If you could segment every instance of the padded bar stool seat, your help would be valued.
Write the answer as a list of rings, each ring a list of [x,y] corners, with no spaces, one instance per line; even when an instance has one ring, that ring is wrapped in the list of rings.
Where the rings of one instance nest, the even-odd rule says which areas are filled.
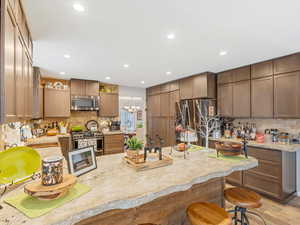
[[[197,202],[199,203],[194,203],[190,205],[187,209],[187,214],[190,221],[192,225],[231,225],[231,220],[229,214],[222,208],[215,204],[206,202]]]

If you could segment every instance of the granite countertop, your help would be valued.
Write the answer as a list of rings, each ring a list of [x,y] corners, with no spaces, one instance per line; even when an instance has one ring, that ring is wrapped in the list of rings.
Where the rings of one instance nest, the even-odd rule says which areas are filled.
[[[58,143],[58,138],[61,137],[70,137],[70,134],[59,134],[55,136],[43,136],[35,138],[28,139],[25,144],[26,146],[30,145],[43,144],[54,143]]]
[[[300,144],[287,144],[269,143],[259,143],[255,141],[248,141],[248,146],[262,148],[277,150],[287,152],[295,152],[299,150],[300,150]],[[210,137],[209,140],[215,141],[234,142],[240,143],[243,140],[239,139],[234,139],[220,138],[218,139]]]
[[[112,209],[123,209],[135,207],[146,203],[158,198],[175,192],[187,190],[194,184],[206,182],[207,180],[219,177],[224,177],[235,171],[245,170],[256,167],[258,163],[256,159],[250,157],[248,160],[236,162],[220,160],[207,157],[213,152],[196,151],[198,152],[191,152],[187,159],[183,159],[183,154],[178,152],[173,153],[172,156],[174,161],[172,165],[141,172],[137,172],[126,166],[122,160],[123,154],[108,155],[97,158],[98,168],[78,178],[78,181],[92,187],[91,191],[77,199],[60,207],[41,217],[33,219],[28,218],[14,208],[4,203],[2,204],[3,208],[1,211],[0,225],[15,225],[19,224],[26,225],[72,225],[84,219]],[[22,186],[5,195],[10,196],[15,194],[23,190]],[[167,154],[170,152],[170,148],[165,148],[163,153]],[[51,154],[51,148],[48,153]]]

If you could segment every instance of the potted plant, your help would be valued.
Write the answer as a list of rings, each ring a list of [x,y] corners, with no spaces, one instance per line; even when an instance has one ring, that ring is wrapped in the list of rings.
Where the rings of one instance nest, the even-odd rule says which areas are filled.
[[[126,141],[127,149],[126,151],[127,157],[135,161],[140,161],[137,159],[141,158],[139,156],[139,150],[142,150],[143,146],[143,142],[137,138],[136,137],[132,137]]]

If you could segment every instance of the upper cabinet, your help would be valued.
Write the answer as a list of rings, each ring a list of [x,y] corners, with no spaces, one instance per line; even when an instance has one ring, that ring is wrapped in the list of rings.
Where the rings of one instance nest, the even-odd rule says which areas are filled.
[[[228,117],[232,117],[233,113],[233,84],[231,83],[227,84],[218,85],[218,96],[217,100],[218,106],[218,114],[221,116]]]
[[[119,114],[119,95],[116,93],[100,93],[100,108],[99,115],[102,117],[117,117]]]
[[[227,71],[219,73],[217,79],[217,83],[220,84],[225,84],[233,82],[233,74],[232,70],[228,71]]]
[[[245,66],[243,67],[242,67],[232,70],[233,74],[233,82],[237,82],[241,81],[250,80],[250,66]]]
[[[45,100],[44,109],[44,116],[45,118],[54,117],[70,117],[71,112],[70,111],[70,91],[69,89],[65,90],[56,89],[52,88],[45,88],[44,91],[44,102]]]
[[[299,71],[297,72],[287,73],[285,74],[274,76],[274,116],[278,118],[299,118],[300,116],[300,95],[299,91],[300,81],[300,73]]]
[[[33,118],[37,119],[43,117],[43,87],[39,84],[41,84],[41,76],[39,68],[35,67],[34,69],[33,78]]]
[[[188,78],[181,79],[179,82],[180,95],[180,99],[192,99],[193,97],[193,81],[194,81],[193,77],[186,77]]]
[[[216,98],[216,78],[214,74],[210,73],[206,72],[208,73],[204,73],[186,78],[180,80],[179,86],[180,92],[180,99],[184,99],[203,98]]]
[[[269,77],[265,77],[257,79],[253,79],[251,82],[251,89],[252,87],[251,96],[251,110],[252,118],[272,118],[273,116],[273,76]]]
[[[279,58],[274,60],[274,74],[278,74],[291,72],[298,71],[300,70],[300,53],[296,53],[298,54],[295,54]]]
[[[250,111],[250,80],[246,81],[241,81],[233,83],[233,117],[244,118],[249,118],[251,114]]]
[[[251,78],[253,79],[265,77],[272,76],[273,74],[273,61],[269,60],[271,61],[267,61],[251,65]]]
[[[169,83],[170,87],[170,91],[174,91],[179,90],[179,82],[180,81],[176,80],[174,81],[173,81]]]
[[[71,79],[71,95],[76,96],[98,96],[99,94],[99,82],[97,81],[82,80],[76,79]]]
[[[216,98],[216,78],[215,74],[209,73],[202,73],[204,74],[197,75],[193,77],[193,84],[192,88],[193,92],[193,98]]]
[[[159,85],[154,86],[147,89],[149,90],[148,93],[149,95],[153,95],[158,94],[161,92],[161,86]]]

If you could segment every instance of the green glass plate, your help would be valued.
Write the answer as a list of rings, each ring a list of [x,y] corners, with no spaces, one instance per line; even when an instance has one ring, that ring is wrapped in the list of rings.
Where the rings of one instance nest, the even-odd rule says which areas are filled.
[[[0,184],[20,183],[30,178],[30,176],[40,170],[41,164],[41,157],[37,151],[29,147],[25,147],[14,147],[4,151],[0,152]]]

